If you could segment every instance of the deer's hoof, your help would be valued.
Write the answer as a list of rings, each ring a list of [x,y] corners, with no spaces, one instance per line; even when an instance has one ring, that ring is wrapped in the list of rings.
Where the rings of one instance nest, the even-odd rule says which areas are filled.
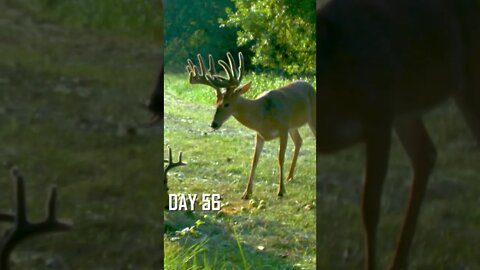
[[[284,192],[278,192],[277,194],[278,198],[283,198],[283,196]]]
[[[289,182],[293,181],[293,176],[287,178],[287,182]]]

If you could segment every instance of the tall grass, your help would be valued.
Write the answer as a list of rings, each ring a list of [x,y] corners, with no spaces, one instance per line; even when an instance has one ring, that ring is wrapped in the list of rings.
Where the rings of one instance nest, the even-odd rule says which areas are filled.
[[[232,227],[234,235],[239,251],[242,261],[244,268],[245,269],[247,270],[248,268],[248,267],[241,245],[238,235],[234,227]]]
[[[195,270],[200,269],[204,270],[227,269],[231,265],[224,262],[217,261],[218,255],[218,251],[214,251],[214,255],[210,256],[209,252],[213,252],[206,245],[208,241],[207,237],[189,246],[173,247],[171,245],[167,245],[164,267],[168,270]],[[239,237],[234,228],[233,227],[234,235],[238,248],[239,256],[242,262],[244,270],[250,269],[247,263]]]

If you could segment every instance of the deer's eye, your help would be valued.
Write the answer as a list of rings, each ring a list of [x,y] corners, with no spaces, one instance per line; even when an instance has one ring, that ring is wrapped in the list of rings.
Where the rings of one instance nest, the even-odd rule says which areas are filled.
[[[229,107],[229,103],[227,103],[225,104],[224,105],[225,108]]]

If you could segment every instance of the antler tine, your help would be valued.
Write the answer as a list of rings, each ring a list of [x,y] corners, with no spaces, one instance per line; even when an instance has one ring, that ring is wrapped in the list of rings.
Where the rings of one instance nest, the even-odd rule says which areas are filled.
[[[202,56],[199,54],[197,54],[197,57],[199,64],[200,69],[198,69],[191,59],[187,59],[188,66],[187,64],[186,69],[189,74],[189,80],[190,84],[202,84],[207,85],[213,87],[217,96],[222,95],[218,86],[214,84],[212,73],[215,74],[215,67],[213,57],[209,54],[209,65],[208,72],[205,68],[205,65]]]
[[[175,168],[173,167],[188,165],[182,161],[182,152],[179,152],[178,162],[173,162],[172,155],[172,150],[170,146],[168,146],[169,152],[168,163],[164,170],[165,179],[166,179],[167,173],[170,169]]]
[[[238,73],[234,59],[231,53],[229,51],[227,54],[228,64],[223,60],[218,61],[219,65],[224,69],[226,76],[224,76],[217,74],[213,57],[210,55],[208,56],[209,60],[209,64],[208,73],[205,69],[204,61],[200,54],[196,55],[198,59],[200,68],[200,72],[190,59],[186,60],[188,64],[186,68],[189,75],[189,82],[192,84],[203,84],[208,85],[214,88],[216,92],[217,97],[221,96],[220,88],[227,88],[228,91],[232,90],[238,86],[239,86],[244,72],[243,54],[239,53],[239,64]]]
[[[238,71],[239,73],[237,79],[240,83],[243,77],[245,67],[244,62],[244,58],[242,52],[239,52],[239,64]]]
[[[24,225],[26,222],[26,214],[25,195],[24,180],[22,176],[16,167],[14,167],[11,171],[12,178],[16,181],[16,203],[17,207],[16,218],[16,223],[19,225]]]
[[[43,221],[36,223],[29,222],[27,218],[24,180],[17,168],[13,168],[11,171],[12,177],[16,187],[16,215],[3,215],[4,221],[8,216],[8,219],[13,218],[14,225],[4,236],[0,241],[0,269],[5,270],[9,270],[8,259],[15,246],[27,238],[32,236],[49,233],[65,231],[71,229],[72,224],[65,222],[59,221],[56,216],[57,191],[55,187],[51,187],[49,198],[47,202],[47,213],[46,217]]]
[[[229,67],[230,73],[231,74],[233,78],[237,79],[236,74],[236,66],[235,61],[231,53],[229,52],[227,52],[227,58],[229,63]]]
[[[209,59],[209,70],[211,74],[217,74],[215,66],[215,63],[212,55],[210,53],[208,57]]]
[[[233,57],[230,52],[227,53],[228,65],[225,61],[221,60],[218,61],[219,65],[226,71],[227,77],[224,77],[220,75],[214,75],[214,78],[218,81],[214,84],[220,85],[227,88],[227,90],[232,90],[240,85],[243,74],[243,55],[239,54],[240,64],[238,72],[238,76],[235,62]]]
[[[224,69],[227,75],[227,77],[219,76],[221,75],[216,75],[215,77],[222,80],[225,87],[234,86],[236,86],[236,79],[233,73],[234,73],[232,65],[231,57],[231,53],[227,53],[227,56],[229,63],[228,65],[225,61],[221,60],[218,61],[219,65]]]
[[[205,84],[210,85],[209,81],[205,79],[205,70],[204,66],[203,59],[199,53],[197,56],[199,63],[200,69],[200,71],[194,63],[193,65],[193,61],[190,59],[187,60],[188,66],[187,64],[186,69],[189,74],[189,82],[192,84]]]
[[[238,55],[239,59],[239,66],[237,70],[237,68],[233,57],[231,53],[229,52],[228,51],[227,56],[229,61],[230,67],[231,71],[232,69],[233,74],[240,85],[243,75],[244,71],[244,60],[243,55],[240,51]]]

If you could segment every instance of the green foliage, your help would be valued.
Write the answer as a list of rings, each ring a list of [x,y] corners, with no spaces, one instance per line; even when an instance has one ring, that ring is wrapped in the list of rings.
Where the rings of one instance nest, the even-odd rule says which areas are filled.
[[[235,39],[235,30],[228,28],[219,28],[218,19],[226,16],[225,7],[233,7],[231,0],[205,1],[171,0],[165,2],[165,34],[164,38],[165,46],[165,63],[169,70],[183,71],[186,64],[186,59],[195,57],[198,52],[203,55],[212,54],[217,59],[224,58],[227,51],[234,53],[238,51]]]
[[[313,74],[315,71],[315,1],[311,0],[301,0],[297,1],[289,0],[234,0],[236,10],[227,8],[228,20],[221,20],[222,26],[238,27],[240,29],[237,33],[237,43],[240,45],[248,45],[254,52],[253,64],[258,64],[269,68],[283,70],[290,74]]]
[[[94,0],[34,0],[32,1],[20,0],[19,5],[26,9],[30,10],[36,17],[62,23],[78,28],[96,31],[105,31],[121,35],[144,38],[148,39],[159,40],[163,29],[161,1],[155,0],[141,0],[143,1],[129,0],[118,1],[116,0],[104,0],[100,1]]]

